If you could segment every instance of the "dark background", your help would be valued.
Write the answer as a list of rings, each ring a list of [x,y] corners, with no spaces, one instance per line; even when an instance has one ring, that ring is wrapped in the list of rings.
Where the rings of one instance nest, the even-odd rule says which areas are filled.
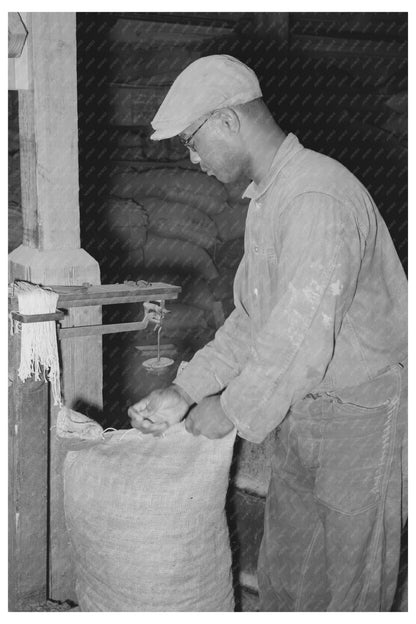
[[[177,23],[229,28],[235,33],[235,38],[229,45],[219,42],[201,47],[201,55],[218,52],[232,54],[252,67],[258,75],[265,99],[277,121],[286,132],[293,132],[305,146],[334,157],[352,171],[370,191],[389,228],[403,265],[407,267],[407,13],[289,13],[288,33],[283,33],[278,13],[240,13],[128,14],[130,18],[162,21],[173,33]],[[81,210],[84,227],[83,245],[88,249],[101,245],[88,233],[89,213],[96,214],[105,193],[113,146],[108,84],[115,81],[114,56],[108,33],[121,14],[81,14],[77,16],[78,49]]]

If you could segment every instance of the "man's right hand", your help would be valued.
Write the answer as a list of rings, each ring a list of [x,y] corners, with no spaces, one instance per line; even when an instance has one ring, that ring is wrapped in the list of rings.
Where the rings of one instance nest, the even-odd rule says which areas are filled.
[[[193,402],[191,398],[181,389],[178,386],[172,385],[167,388],[153,391],[146,397],[128,409],[128,415],[131,420],[132,426],[143,433],[150,434],[155,436],[160,435],[171,426],[181,421],[188,411]]]

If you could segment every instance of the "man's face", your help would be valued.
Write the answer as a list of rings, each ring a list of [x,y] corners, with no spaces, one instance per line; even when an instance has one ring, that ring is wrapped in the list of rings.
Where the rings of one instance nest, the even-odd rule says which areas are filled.
[[[199,164],[202,171],[217,178],[221,182],[226,183],[233,182],[241,176],[243,156],[236,136],[227,130],[220,118],[214,113],[196,121],[186,128],[179,136],[189,149],[191,162]]]

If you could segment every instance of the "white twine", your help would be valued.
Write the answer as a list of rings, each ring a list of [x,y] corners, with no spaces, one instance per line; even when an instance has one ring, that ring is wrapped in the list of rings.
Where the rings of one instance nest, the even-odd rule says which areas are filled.
[[[135,432],[137,436],[141,439],[143,438],[143,434],[135,428],[130,428],[132,429],[127,429],[119,439],[118,442],[119,442],[128,434],[132,432]],[[123,430],[118,430],[114,428],[110,427],[109,427],[102,431],[101,436],[104,440],[106,439],[105,434],[109,432],[118,432]]]
[[[62,407],[62,403],[60,383],[60,373],[55,321],[32,323],[21,323],[15,326],[15,331],[21,331],[21,351],[18,375],[23,382],[34,374],[36,380],[48,380],[51,385],[54,404]],[[15,285],[14,291],[18,299],[19,312],[23,314],[36,314],[56,312],[59,295],[50,289],[46,289],[28,282],[18,281]]]

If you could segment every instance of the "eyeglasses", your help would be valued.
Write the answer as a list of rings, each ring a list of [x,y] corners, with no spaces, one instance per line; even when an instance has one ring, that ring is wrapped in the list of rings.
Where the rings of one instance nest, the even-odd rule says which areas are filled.
[[[190,145],[191,141],[196,134],[208,120],[209,120],[213,113],[211,113],[190,136],[185,139],[180,137],[179,136],[179,140],[183,146],[184,145],[187,148],[193,151],[195,151],[193,146]]]

